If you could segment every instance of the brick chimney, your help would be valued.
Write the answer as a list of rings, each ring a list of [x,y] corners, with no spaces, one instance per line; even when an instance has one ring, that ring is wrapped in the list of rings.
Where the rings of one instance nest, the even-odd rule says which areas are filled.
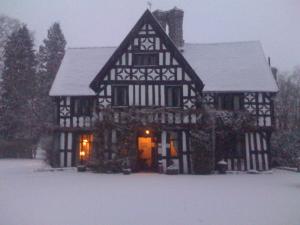
[[[156,10],[151,14],[153,14],[156,19],[157,19],[164,30],[166,31],[167,19],[167,12],[165,11],[160,10]]]
[[[177,47],[181,50],[183,50],[184,43],[183,36],[183,23],[184,11],[176,7],[172,9],[167,11],[157,10],[153,12],[153,14],[160,23],[164,30],[166,31],[166,26],[168,25],[169,36]]]

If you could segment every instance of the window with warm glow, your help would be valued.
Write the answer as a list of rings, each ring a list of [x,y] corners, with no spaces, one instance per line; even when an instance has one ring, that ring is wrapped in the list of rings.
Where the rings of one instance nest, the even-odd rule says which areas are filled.
[[[170,144],[170,157],[177,157],[178,155],[178,134],[175,132],[170,132],[169,142]]]
[[[80,138],[80,142],[79,155],[81,159],[87,159],[91,157],[92,152],[92,148],[93,136],[91,135],[81,135]]]

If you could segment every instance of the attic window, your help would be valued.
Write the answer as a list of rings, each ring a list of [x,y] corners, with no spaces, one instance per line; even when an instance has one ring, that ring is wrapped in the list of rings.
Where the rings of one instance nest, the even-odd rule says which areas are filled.
[[[133,65],[138,66],[151,66],[158,65],[158,53],[134,53],[133,56]]]

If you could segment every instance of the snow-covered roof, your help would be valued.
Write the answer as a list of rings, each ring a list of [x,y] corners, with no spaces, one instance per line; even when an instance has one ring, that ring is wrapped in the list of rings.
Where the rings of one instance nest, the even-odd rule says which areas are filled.
[[[247,42],[218,43],[214,44],[185,44],[184,48],[183,55],[198,75],[205,85],[203,91],[235,92],[248,91],[256,91],[277,92],[278,88],[266,59],[262,48],[260,42],[256,41],[251,41]],[[50,91],[50,96],[80,96],[95,95],[94,91],[89,86],[91,82],[116,49],[115,47],[99,47],[95,48],[68,48],[65,56]]]
[[[114,47],[94,47],[92,48],[71,48],[67,49],[58,72],[52,85],[50,92],[50,96],[82,96],[95,95],[95,93],[89,86],[91,82],[95,77],[102,67],[113,53],[116,48]]]
[[[274,92],[278,91],[278,87],[275,81],[265,56],[261,45],[259,41],[250,41],[246,42],[219,43],[211,44],[185,44],[183,55],[204,83],[204,91],[222,91],[226,92],[235,91],[263,91]]]

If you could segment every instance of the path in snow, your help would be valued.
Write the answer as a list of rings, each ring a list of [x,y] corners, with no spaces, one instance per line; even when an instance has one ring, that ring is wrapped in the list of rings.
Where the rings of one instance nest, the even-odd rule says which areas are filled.
[[[74,171],[36,172],[36,169],[45,167],[44,162],[37,160],[8,160],[0,159],[0,225],[169,225],[289,225],[300,225],[300,173],[284,171],[276,171],[272,174],[251,175],[247,174],[231,175],[213,175],[207,176],[185,175],[172,176],[153,174],[111,175],[87,173],[78,173]]]

